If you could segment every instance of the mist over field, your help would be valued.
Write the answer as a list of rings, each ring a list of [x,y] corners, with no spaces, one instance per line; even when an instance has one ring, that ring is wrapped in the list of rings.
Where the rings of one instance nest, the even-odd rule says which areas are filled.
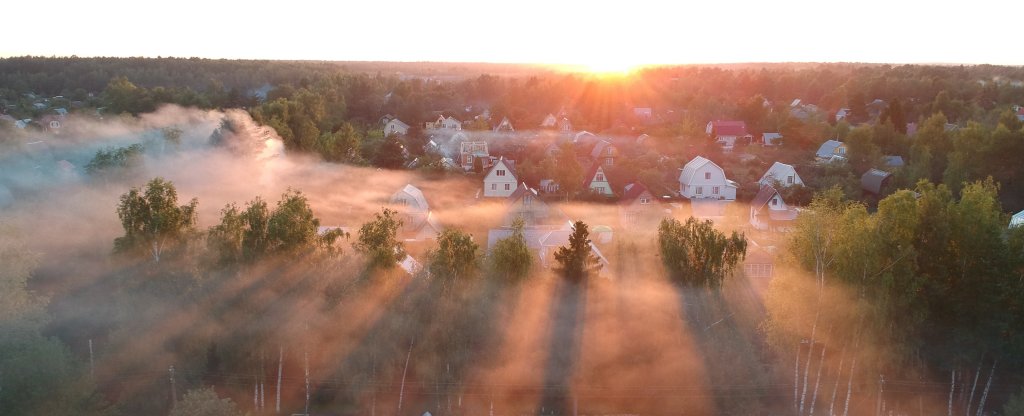
[[[1012,214],[1024,200],[1017,154],[1024,149],[1024,129],[1010,102],[1024,97],[1014,67],[936,68],[821,66],[656,69],[630,77],[590,78],[509,68],[509,78],[470,75],[421,63],[394,65],[413,74],[350,74],[328,64],[243,62],[234,73],[213,62],[168,59],[167,68],[209,67],[224,83],[201,87],[202,79],[162,82],[163,70],[135,71],[140,85],[115,75],[100,94],[65,89],[96,80],[67,81],[49,97],[0,87],[4,111],[0,134],[0,414],[167,415],[707,415],[1010,415],[1022,408],[1020,369],[1024,366],[1024,227],[1014,227]],[[732,201],[682,196],[681,171],[705,158],[728,178]],[[715,139],[720,118],[744,119],[750,137],[779,131],[781,145],[749,138],[727,149]],[[798,171],[803,183],[789,188],[761,176],[779,163]],[[507,172],[517,178],[510,196],[490,197],[485,183]],[[754,220],[759,208],[780,204],[793,216],[764,225]],[[819,144],[826,139],[846,142],[842,158],[820,157]],[[888,174],[869,192],[862,173]],[[71,60],[72,64],[105,68],[129,64]],[[0,78],[15,86],[21,72],[7,71]],[[35,65],[34,58],[19,58],[2,65]],[[849,120],[837,120],[833,108],[850,111]],[[462,144],[489,148],[479,156]],[[437,127],[445,121],[459,121],[458,129]],[[60,104],[73,110],[55,119]]]

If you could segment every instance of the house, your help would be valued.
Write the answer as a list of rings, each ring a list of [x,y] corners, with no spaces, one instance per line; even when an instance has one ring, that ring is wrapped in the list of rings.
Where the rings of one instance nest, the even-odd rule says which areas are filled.
[[[542,121],[540,124],[540,128],[555,128],[559,120],[554,115],[549,113]]]
[[[1024,209],[1011,217],[1009,224],[1009,228],[1019,227],[1020,226],[1024,226]]]
[[[418,274],[423,270],[423,266],[409,254],[406,255],[404,259],[396,263],[399,268],[404,271],[410,276],[414,276]]]
[[[23,119],[21,120],[17,120],[14,124],[15,127],[19,129],[24,129],[28,127],[31,123],[33,119]]]
[[[888,172],[872,168],[862,175],[861,180],[862,189],[867,192],[877,195],[881,195],[884,187],[888,182],[892,175]]]
[[[385,137],[393,135],[403,135],[407,134],[410,126],[396,118],[394,118],[386,122],[383,129],[384,135]]]
[[[460,143],[460,154],[459,158],[460,166],[466,171],[473,171],[475,160],[479,159],[481,164],[481,169],[486,169],[490,167],[490,159],[487,142],[482,141],[464,141]]]
[[[751,203],[749,220],[751,225],[756,229],[760,230],[775,231],[786,231],[792,228],[793,221],[797,218],[798,213],[796,209],[786,205],[778,191],[772,185],[762,187]]]
[[[791,117],[804,121],[806,121],[817,116],[819,109],[816,105],[802,103],[800,99],[796,99],[791,103],[790,110]]]
[[[795,170],[794,166],[775,161],[772,166],[765,173],[758,182],[761,187],[778,185],[785,187],[796,185],[804,185],[802,180]]]
[[[886,160],[885,161],[886,166],[893,168],[899,168],[905,166],[905,163],[902,157],[897,155],[886,155],[882,157]]]
[[[638,145],[644,145],[650,138],[651,137],[647,134],[641,134],[635,139],[635,143]]]
[[[648,120],[653,116],[653,112],[652,108],[648,107],[633,107],[633,114],[635,118],[642,120]]]
[[[620,224],[625,227],[635,227],[648,221],[659,220],[664,216],[665,212],[660,201],[647,187],[640,183],[632,183],[625,186],[623,195],[618,204],[620,220]]]
[[[724,150],[731,151],[734,147],[737,141],[746,141],[748,144],[753,137],[747,131],[745,122],[741,121],[725,121],[717,120],[709,122],[706,127],[706,133],[715,140],[715,142],[721,145]]]
[[[430,122],[425,122],[425,129],[428,130],[444,129],[458,131],[462,131],[462,123],[454,118],[450,116],[446,118],[441,114],[436,121]]]
[[[572,142],[576,144],[584,144],[595,141],[597,140],[597,136],[594,134],[587,131],[580,131],[573,136]]]
[[[539,190],[544,193],[555,193],[559,191],[560,187],[558,183],[553,179],[542,179],[539,183]]]
[[[484,197],[497,197],[506,198],[512,195],[518,189],[518,182],[515,170],[515,165],[514,161],[502,158],[498,158],[484,179]]]
[[[889,106],[887,102],[881,99],[876,99],[871,102],[865,105],[865,107],[869,117],[872,119],[877,119],[881,116],[882,112],[886,110]]]
[[[429,206],[421,190],[410,184],[408,184],[391,196],[388,203],[393,206],[402,218],[402,233],[407,236],[407,240],[418,241],[435,238],[442,228],[431,211]]]
[[[847,119],[851,114],[851,109],[847,108],[841,108],[836,112],[835,117],[835,121],[838,122]]]
[[[816,157],[819,162],[832,162],[845,160],[846,148],[845,143],[835,140],[828,140],[819,147],[816,153]]]
[[[558,120],[557,125],[557,130],[563,133],[567,134],[573,132],[573,126],[569,119],[565,117],[563,117]]]
[[[382,128],[388,124],[388,123],[396,118],[394,115],[390,114],[384,114],[378,121],[379,124]]]
[[[1016,115],[1019,121],[1020,121],[1024,122],[1024,107],[1023,107],[1019,109],[1018,108]]]
[[[62,118],[67,116],[68,112],[69,111],[65,108],[57,108],[53,110],[58,116]]]
[[[521,218],[529,226],[544,224],[549,218],[550,214],[550,210],[547,204],[540,199],[538,190],[528,187],[525,183],[521,183],[513,194],[508,197],[506,204],[507,209],[504,224],[506,226],[510,226],[516,218]]]
[[[701,156],[697,156],[683,167],[678,178],[680,185],[679,195],[691,199],[715,199],[731,201],[735,200],[738,185],[734,182],[727,179],[722,168],[713,162]]]
[[[618,149],[607,140],[600,140],[594,147],[591,152],[591,160],[595,163],[599,163],[605,166],[613,166],[615,159],[618,155]]]
[[[511,123],[507,117],[503,117],[500,123],[494,127],[493,132],[504,132],[509,133],[515,131]]]
[[[780,144],[783,138],[782,133],[772,132],[764,132],[761,138],[760,143],[765,146],[776,146]]]
[[[594,163],[584,176],[584,180],[583,187],[595,193],[607,196],[613,196],[612,188],[605,173],[602,165],[598,163]]]

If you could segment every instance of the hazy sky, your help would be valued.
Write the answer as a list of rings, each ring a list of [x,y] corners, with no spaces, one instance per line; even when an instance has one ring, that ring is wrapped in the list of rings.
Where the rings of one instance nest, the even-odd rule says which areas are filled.
[[[866,0],[852,1],[779,0],[687,1],[581,1],[529,0],[498,2],[461,0],[407,1],[260,1],[179,0],[175,1],[48,0],[42,8],[38,2],[14,1],[4,7],[4,41],[0,43],[0,56],[35,55],[121,56],[182,56],[186,57],[345,60],[515,62],[577,64],[613,68],[639,64],[792,61],[921,62],[1024,64],[1024,54],[1018,50],[1021,7],[1011,0],[937,1]]]

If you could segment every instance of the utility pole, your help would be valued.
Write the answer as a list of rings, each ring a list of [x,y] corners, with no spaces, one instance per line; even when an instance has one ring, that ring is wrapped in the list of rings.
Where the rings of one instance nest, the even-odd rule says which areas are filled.
[[[413,347],[413,343],[411,340],[409,349],[407,353],[407,358],[405,363],[405,367],[404,367],[402,380],[400,388],[400,392],[398,404],[398,409],[400,412],[404,395],[404,389],[408,366],[411,355],[412,345]]]
[[[276,404],[275,409],[277,414],[280,414],[281,396],[281,387],[283,367],[283,347],[280,347],[279,352],[279,361],[277,381],[276,390]]]
[[[308,351],[304,350],[304,356],[305,378],[305,405],[304,414],[308,416],[309,412],[310,386],[310,375],[309,368]]]
[[[90,369],[90,377],[95,380],[94,365],[94,359],[93,342],[91,338],[88,340]]]

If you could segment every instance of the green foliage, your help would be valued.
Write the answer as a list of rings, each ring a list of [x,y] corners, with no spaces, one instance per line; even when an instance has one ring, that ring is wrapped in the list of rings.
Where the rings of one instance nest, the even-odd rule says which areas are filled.
[[[560,247],[554,254],[554,258],[558,263],[557,272],[570,281],[578,282],[601,269],[602,265],[598,257],[593,252],[587,224],[582,221],[576,221],[572,228],[573,232],[569,238],[569,245]]]
[[[85,172],[96,177],[127,176],[142,165],[145,148],[142,144],[134,144],[126,147],[101,149],[96,154],[85,167]]]
[[[392,135],[385,138],[382,144],[378,149],[373,161],[374,166],[390,169],[399,169],[405,164],[405,148],[400,139],[397,135]]]
[[[339,129],[333,133],[329,132],[322,132],[316,144],[316,150],[325,160],[333,162],[340,162],[352,164],[358,164],[362,163],[362,158],[360,152],[361,144],[362,140],[356,132],[352,125],[348,123],[343,123]]]
[[[533,255],[527,244],[524,234],[525,221],[521,217],[517,217],[512,224],[513,233],[508,237],[498,240],[492,249],[489,257],[491,269],[507,281],[516,282],[523,280],[528,276],[535,260]]]
[[[183,242],[196,223],[197,219],[196,208],[199,200],[193,198],[187,205],[177,206],[177,193],[174,184],[161,178],[156,178],[147,183],[144,191],[137,188],[133,188],[121,196],[117,211],[125,232],[125,236],[115,239],[114,245],[117,252],[130,253],[144,252],[151,256],[154,262],[159,262],[164,251]]]
[[[406,255],[403,244],[397,238],[397,233],[403,222],[398,217],[398,212],[390,209],[384,208],[380,213],[376,213],[374,220],[363,224],[360,229],[357,241],[353,244],[356,250],[368,257],[368,268],[380,268],[387,269],[394,267],[395,263],[403,259]]]
[[[691,286],[716,289],[720,288],[725,279],[746,255],[747,241],[743,235],[734,231],[729,237],[715,229],[712,220],[702,221],[689,217],[684,224],[675,219],[665,219],[661,221],[658,231],[659,250],[663,263],[668,270],[671,277],[678,282]]]
[[[437,235],[437,245],[428,252],[429,270],[432,278],[440,280],[446,289],[462,280],[474,277],[479,267],[479,247],[473,240],[471,235],[456,229],[446,229]]]
[[[190,390],[179,400],[171,411],[169,416],[241,416],[244,414],[232,400],[228,398],[221,399],[211,387]]]
[[[584,179],[584,171],[576,158],[575,149],[570,143],[560,146],[560,150],[556,158],[554,176],[555,174],[555,180],[559,185],[561,191],[566,193],[570,199],[580,192],[582,188]]]
[[[258,197],[248,203],[245,211],[240,211],[235,204],[229,204],[222,209],[220,223],[209,229],[207,243],[215,257],[217,264],[228,265],[243,261],[248,262],[256,261],[267,255],[294,255],[319,250],[334,254],[339,250],[335,245],[337,238],[348,238],[347,233],[338,229],[330,230],[322,234],[318,234],[320,222],[314,215],[306,197],[299,191],[290,189],[284,193],[273,211],[269,211],[266,202]]]

